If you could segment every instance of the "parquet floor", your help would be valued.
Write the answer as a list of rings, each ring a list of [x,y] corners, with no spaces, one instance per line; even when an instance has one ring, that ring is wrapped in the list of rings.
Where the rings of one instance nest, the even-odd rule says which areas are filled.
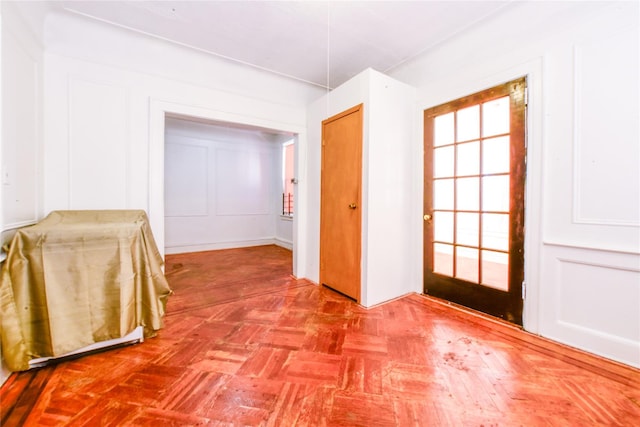
[[[330,290],[290,276],[291,252],[273,246],[167,256],[167,277],[175,292],[169,301],[165,327],[158,336],[138,344],[11,376],[1,390],[2,426],[182,426],[191,425],[240,426],[548,426],[640,425],[640,372],[535,337],[503,323],[465,312],[419,295],[411,295],[368,310]]]

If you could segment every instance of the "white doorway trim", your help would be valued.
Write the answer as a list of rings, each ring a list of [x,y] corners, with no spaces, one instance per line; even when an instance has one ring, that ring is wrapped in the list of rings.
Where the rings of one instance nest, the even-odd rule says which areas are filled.
[[[149,165],[148,210],[149,220],[160,254],[164,258],[165,233],[164,212],[165,208],[164,191],[165,115],[173,115],[181,117],[259,128],[276,132],[284,132],[296,135],[298,144],[304,144],[306,140],[306,128],[302,126],[270,119],[188,105],[151,98],[150,102],[149,117]],[[293,225],[293,275],[299,277],[305,277],[301,267],[304,265],[304,247],[299,240],[304,233],[297,232],[305,222],[306,212],[302,203],[297,202],[301,198],[295,195],[294,200],[296,204]],[[300,174],[300,150],[297,150],[296,162]]]
[[[484,77],[473,80],[469,79],[466,73],[452,78],[448,84],[441,84],[425,89],[425,97],[419,103],[421,112],[426,109],[502,83],[526,76],[527,80],[528,95],[526,135],[527,145],[526,151],[525,216],[525,240],[524,244],[525,260],[524,270],[526,291],[523,309],[523,328],[530,333],[539,334],[541,325],[541,261],[544,242],[542,225],[543,209],[543,165],[545,129],[542,100],[546,99],[543,83],[543,73],[544,65],[541,56],[520,64],[491,73],[487,73]],[[422,135],[423,128],[418,134]]]

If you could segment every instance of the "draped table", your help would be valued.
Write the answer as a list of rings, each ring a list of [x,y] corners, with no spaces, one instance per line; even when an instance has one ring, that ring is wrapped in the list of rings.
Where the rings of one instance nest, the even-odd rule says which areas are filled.
[[[146,213],[141,210],[103,210],[99,211],[54,211],[37,224],[18,230],[12,240],[0,277],[1,338],[2,356],[7,367],[14,372],[29,369],[29,360],[45,357],[58,357],[99,342],[123,337],[142,325],[144,337],[153,337],[161,327],[167,300],[171,290],[163,274],[163,262],[152,234]]]

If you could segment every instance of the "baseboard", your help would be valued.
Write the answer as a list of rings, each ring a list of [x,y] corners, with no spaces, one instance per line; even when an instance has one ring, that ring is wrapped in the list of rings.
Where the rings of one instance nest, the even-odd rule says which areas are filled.
[[[165,246],[165,254],[175,254],[207,251],[214,250],[229,249],[247,247],[269,245],[274,244],[278,244],[274,238],[270,238],[266,239],[249,240],[239,241],[235,241],[211,243],[194,245],[185,245]]]
[[[277,237],[272,240],[274,240],[273,242],[274,244],[284,248],[292,251],[293,249],[293,244],[291,241],[285,240]]]

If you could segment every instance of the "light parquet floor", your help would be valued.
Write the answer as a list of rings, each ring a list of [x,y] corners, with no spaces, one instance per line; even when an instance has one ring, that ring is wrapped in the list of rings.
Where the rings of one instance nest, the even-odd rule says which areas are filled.
[[[457,309],[419,295],[411,295],[367,310],[333,291],[290,276],[291,252],[275,246],[258,247],[167,256],[166,274],[175,293],[169,300],[165,326],[156,337],[137,344],[10,376],[1,391],[2,426],[191,426],[549,426],[640,425],[640,372],[527,334],[509,325]]]

